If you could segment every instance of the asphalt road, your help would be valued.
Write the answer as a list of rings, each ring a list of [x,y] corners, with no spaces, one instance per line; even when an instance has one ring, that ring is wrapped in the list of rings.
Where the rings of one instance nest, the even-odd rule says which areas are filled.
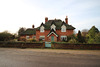
[[[100,50],[59,50],[43,49],[24,49],[8,48],[0,48],[0,67],[100,67]]]

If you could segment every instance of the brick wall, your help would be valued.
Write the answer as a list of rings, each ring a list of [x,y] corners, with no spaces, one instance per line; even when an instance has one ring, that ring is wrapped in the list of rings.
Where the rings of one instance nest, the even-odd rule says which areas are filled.
[[[0,42],[0,47],[4,47],[17,48],[44,48],[45,46],[45,44],[43,43],[34,43],[22,42]]]
[[[57,32],[58,36],[59,34],[58,41],[60,41],[61,36],[68,36],[73,34],[73,30],[66,30],[66,32],[61,32],[61,30],[57,30],[56,34]]]
[[[45,36],[45,41],[49,41],[51,38],[46,36],[49,34],[50,30],[45,30],[45,32],[40,32],[40,30],[38,30],[36,31],[36,40],[39,41],[39,38],[40,36]],[[58,38],[56,39],[56,37],[55,37],[55,41],[60,41],[60,38],[61,36],[68,36],[73,34],[73,30],[66,30],[66,32],[61,32],[61,30],[56,30],[56,33],[59,35]],[[55,35],[54,35],[55,36]]]
[[[37,36],[35,35],[24,35],[20,36],[20,41],[23,41],[24,38],[26,41],[26,36],[29,36],[29,39],[33,39],[33,36]]]
[[[57,36],[53,34],[51,34],[48,38],[51,42],[51,36],[54,36],[54,41],[57,42]]]
[[[100,50],[100,44],[69,44],[65,43],[63,44],[57,43],[59,44],[55,43],[51,45],[51,48],[55,49],[53,48],[58,49],[88,49],[97,50],[95,49]],[[4,47],[17,48],[45,48],[45,43],[44,42],[42,43],[35,43],[21,42],[0,42],[0,47]]]
[[[96,49],[100,50],[100,44],[52,44],[52,48],[59,49],[93,49],[91,50]]]

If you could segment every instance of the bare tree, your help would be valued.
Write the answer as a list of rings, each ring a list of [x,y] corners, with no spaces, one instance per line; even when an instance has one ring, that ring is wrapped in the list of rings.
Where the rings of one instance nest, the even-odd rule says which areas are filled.
[[[83,29],[82,32],[82,36],[84,36],[85,37],[88,33],[88,29]]]
[[[23,27],[21,27],[18,32],[18,38],[21,34],[22,33],[27,29]]]

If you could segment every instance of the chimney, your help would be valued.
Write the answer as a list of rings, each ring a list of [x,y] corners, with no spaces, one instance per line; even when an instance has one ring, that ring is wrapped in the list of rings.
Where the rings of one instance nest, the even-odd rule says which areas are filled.
[[[48,17],[45,17],[45,23],[48,22]]]
[[[68,23],[68,17],[66,15],[65,21],[67,25]]]
[[[33,30],[35,26],[33,24],[32,26]]]

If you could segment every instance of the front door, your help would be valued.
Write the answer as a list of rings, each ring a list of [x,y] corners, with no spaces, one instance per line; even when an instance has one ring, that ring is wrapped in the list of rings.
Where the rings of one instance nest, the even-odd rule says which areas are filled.
[[[51,41],[54,41],[54,36],[51,36]]]

